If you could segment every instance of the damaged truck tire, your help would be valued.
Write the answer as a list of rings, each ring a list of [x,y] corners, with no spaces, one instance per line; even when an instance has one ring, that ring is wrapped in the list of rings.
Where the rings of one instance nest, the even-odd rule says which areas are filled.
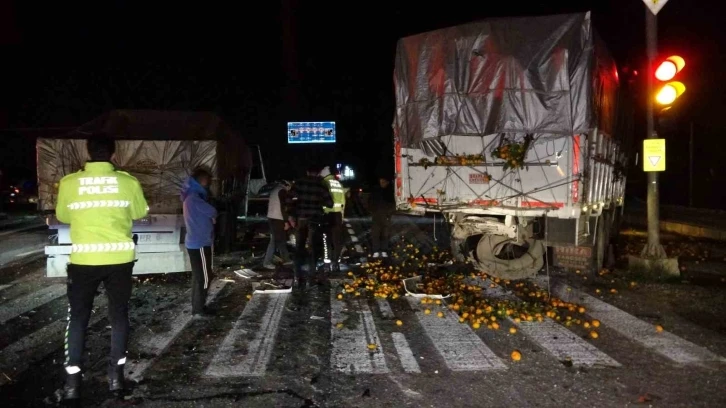
[[[499,278],[512,280],[533,278],[544,265],[544,257],[545,247],[542,241],[531,239],[519,243],[505,236],[491,235],[483,235],[479,241],[475,250],[470,253],[472,264],[488,274]]]

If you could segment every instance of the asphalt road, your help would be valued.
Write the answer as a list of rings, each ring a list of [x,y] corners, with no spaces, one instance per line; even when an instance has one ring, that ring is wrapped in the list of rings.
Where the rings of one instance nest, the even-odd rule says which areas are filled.
[[[22,217],[24,218],[5,220],[0,224],[0,269],[10,264],[16,263],[33,256],[42,254],[44,247],[49,243],[49,232],[42,220],[34,217]]]
[[[132,332],[126,373],[134,384],[127,401],[112,401],[105,390],[105,359],[110,331],[105,315],[104,296],[97,297],[88,340],[84,402],[89,406],[137,405],[155,407],[239,406],[252,407],[527,407],[595,406],[726,407],[726,338],[724,284],[718,279],[703,286],[687,279],[670,282],[648,282],[620,270],[593,275],[549,269],[538,280],[560,298],[587,308],[575,318],[601,322],[596,340],[584,326],[546,319],[541,323],[500,319],[501,329],[471,328],[443,303],[422,305],[420,299],[405,297],[381,299],[364,294],[337,299],[348,270],[301,294],[253,294],[250,282],[232,273],[243,266],[253,268],[260,263],[244,254],[218,257],[216,280],[212,285],[209,306],[218,313],[212,320],[196,321],[189,318],[189,276],[185,274],[137,278],[131,305]],[[14,280],[0,284],[0,395],[4,406],[53,406],[62,382],[62,338],[65,327],[66,302],[63,279],[44,279],[41,260],[20,267]],[[403,238],[423,255],[435,247],[448,247],[445,228],[429,219],[397,218],[393,241]],[[354,276],[360,276],[369,222],[362,218],[347,221],[348,259]],[[707,250],[712,243],[681,241],[690,263],[712,260],[716,276],[726,273],[726,265]],[[478,279],[468,284],[481,287],[486,298],[522,303],[517,294]],[[641,237],[634,233],[624,238],[623,251],[638,247]],[[258,254],[266,241],[259,239],[250,244]],[[511,358],[515,349],[523,356],[519,362]],[[290,271],[278,270],[281,277]]]

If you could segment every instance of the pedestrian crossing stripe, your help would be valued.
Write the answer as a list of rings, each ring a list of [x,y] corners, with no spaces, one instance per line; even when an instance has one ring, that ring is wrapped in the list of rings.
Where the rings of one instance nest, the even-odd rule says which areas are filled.
[[[68,208],[72,210],[77,210],[93,208],[124,208],[130,206],[130,202],[122,200],[92,200],[88,201],[73,202],[67,205]]]
[[[121,243],[110,243],[88,244],[72,244],[72,253],[104,252],[109,252],[130,251],[135,249],[135,244],[132,242],[125,242]]]
[[[517,327],[524,336],[544,349],[559,361],[568,361],[577,367],[620,367],[621,364],[586,341],[578,336],[572,331],[566,328],[549,317],[545,317],[542,322],[518,322],[508,315],[508,322]],[[486,295],[495,299],[514,301],[522,301],[512,293],[505,291],[502,287],[497,285],[493,287],[491,280],[478,278],[469,278],[466,282],[480,287],[485,291]]]
[[[378,329],[369,305],[370,300],[364,297],[343,301],[337,299],[337,286],[334,281],[330,289],[331,329],[330,370],[352,375],[361,374],[391,374],[389,367],[402,367],[404,373],[416,374],[425,371],[418,366],[416,350],[421,350],[421,342],[417,341],[412,349],[403,331],[395,330],[387,334]],[[225,340],[212,351],[215,355],[205,375],[213,377],[263,376],[268,370],[284,311],[287,295],[256,296],[245,307],[233,330],[227,332]],[[417,299],[407,298],[407,302],[414,311],[426,338],[452,372],[506,370],[506,363],[485,344],[485,339],[467,325],[459,323],[455,312],[443,308],[443,317],[423,313]],[[656,333],[652,325],[600,300],[576,290],[566,291],[567,286],[554,283],[552,287],[561,298],[576,297],[587,306],[588,314],[599,319],[604,326],[658,354],[662,355],[677,363],[692,363],[725,360],[704,348],[666,332]],[[594,345],[578,338],[571,330],[556,322],[547,320],[543,323],[522,322],[518,327],[523,340],[543,348],[557,361],[567,360],[578,366],[619,367],[619,363],[607,356]],[[62,335],[65,320],[58,320],[0,349],[0,369],[13,373],[15,378],[35,361],[55,351],[58,347],[45,346]],[[155,357],[136,363],[131,355],[127,365],[140,376],[158,360],[191,319],[188,304],[180,301],[177,310],[186,309],[170,326],[170,330],[153,336],[139,336],[131,342]],[[63,292],[63,284],[43,288],[0,305],[0,321],[7,321],[60,297]],[[499,297],[514,296],[500,288],[491,289],[490,296]],[[214,283],[210,292],[211,301],[223,287],[223,283]],[[356,321],[349,327],[335,327],[346,318]],[[378,303],[382,314],[390,315],[386,306],[383,301]],[[242,351],[239,340],[248,335],[253,337],[246,341]],[[91,324],[97,322],[104,314],[96,314]]]

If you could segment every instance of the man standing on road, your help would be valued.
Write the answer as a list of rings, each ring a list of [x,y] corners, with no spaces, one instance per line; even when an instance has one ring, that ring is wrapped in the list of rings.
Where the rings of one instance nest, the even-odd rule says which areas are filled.
[[[345,193],[342,185],[331,172],[329,166],[325,166],[320,175],[332,198],[333,202],[333,207],[324,207],[325,221],[326,246],[325,250],[328,255],[325,260],[326,263],[332,263],[331,271],[336,272],[340,271],[339,262],[342,250],[343,217],[345,202]]]
[[[323,207],[333,207],[333,200],[319,175],[320,167],[310,166],[305,177],[295,181],[288,198],[288,206],[290,210],[289,221],[292,226],[297,228],[296,233],[295,277],[297,282],[298,288],[304,290],[307,286],[307,281],[305,273],[302,268],[307,259],[309,276],[316,272],[316,250],[318,246],[315,239],[318,227],[323,221]],[[310,243],[310,251],[305,247],[308,242]]]
[[[267,215],[270,233],[270,239],[265,257],[263,261],[263,267],[272,270],[276,268],[272,262],[275,251],[279,251],[281,257],[284,263],[290,263],[290,257],[287,247],[286,225],[288,217],[286,207],[288,193],[292,185],[287,181],[283,180],[270,192]]]
[[[192,271],[192,313],[195,318],[200,318],[208,316],[209,312],[205,310],[205,306],[209,284],[211,280],[212,266],[214,230],[217,214],[216,208],[207,202],[208,195],[207,191],[212,179],[211,173],[204,169],[200,168],[195,170],[185,183],[181,195],[183,206],[183,214],[186,228],[185,245],[189,254]]]
[[[372,215],[372,221],[371,238],[372,242],[373,258],[388,257],[389,244],[390,238],[390,229],[391,217],[395,211],[395,205],[394,192],[390,181],[382,176],[379,180],[379,186],[372,191],[369,200],[369,209]]]
[[[64,390],[64,400],[79,400],[82,377],[82,359],[86,332],[92,310],[93,302],[99,284],[103,282],[108,298],[108,313],[112,329],[108,373],[110,390],[118,394],[124,390],[124,379],[123,374],[126,357],[129,328],[128,305],[132,289],[132,271],[135,260],[135,244],[132,238],[132,221],[145,217],[148,212],[148,207],[138,180],[127,173],[115,169],[111,162],[115,151],[115,141],[100,133],[87,141],[87,148],[90,159],[85,165],[84,170],[65,176],[60,182],[55,215],[59,221],[70,225],[72,249],[67,270],[68,278],[69,318],[65,341],[65,370],[67,374]]]

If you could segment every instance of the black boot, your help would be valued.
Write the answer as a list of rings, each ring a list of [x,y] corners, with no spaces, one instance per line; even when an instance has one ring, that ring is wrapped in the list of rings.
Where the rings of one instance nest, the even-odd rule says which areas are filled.
[[[81,390],[82,379],[82,375],[80,372],[75,374],[67,374],[66,378],[66,382],[63,389],[63,400],[76,400],[80,398]]]
[[[108,372],[109,390],[114,393],[121,393],[125,389],[124,372],[124,364],[119,365],[117,364],[109,363]]]
[[[299,277],[301,278],[297,278],[297,283],[296,287],[299,292],[303,292],[307,290],[308,288],[307,279],[304,277]]]

